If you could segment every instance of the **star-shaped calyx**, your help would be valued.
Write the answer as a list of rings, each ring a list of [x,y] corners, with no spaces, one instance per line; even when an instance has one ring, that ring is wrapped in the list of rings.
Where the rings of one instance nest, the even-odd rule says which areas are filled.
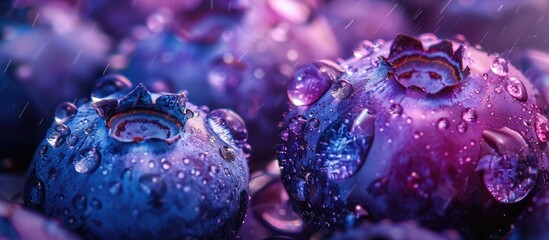
[[[170,144],[174,142],[180,138],[180,131],[184,125],[187,119],[185,104],[186,104],[186,96],[182,93],[175,94],[171,93],[151,93],[140,83],[135,89],[120,99],[107,97],[92,104],[98,115],[105,120],[110,136],[119,141],[126,142],[142,142],[151,139],[163,140]]]
[[[461,44],[454,52],[452,42],[447,40],[443,40],[425,49],[422,42],[417,39],[400,33],[393,42],[388,57],[383,59],[393,67],[393,73],[396,80],[402,85],[407,88],[412,87],[418,88],[429,94],[435,94],[448,87],[456,86],[469,73],[469,67],[463,68],[463,58],[465,47]]]

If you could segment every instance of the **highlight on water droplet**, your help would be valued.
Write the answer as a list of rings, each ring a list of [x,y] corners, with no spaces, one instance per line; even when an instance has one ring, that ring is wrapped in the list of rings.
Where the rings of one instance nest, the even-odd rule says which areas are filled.
[[[65,123],[76,115],[78,111],[76,106],[72,103],[68,102],[65,102],[58,105],[55,111],[55,122],[58,124],[63,124]]]
[[[330,88],[332,83],[342,75],[344,71],[337,63],[326,60],[315,62],[303,65],[296,70],[294,76],[288,86],[287,93],[290,100],[294,105],[299,106],[309,105],[315,102],[323,96]]]

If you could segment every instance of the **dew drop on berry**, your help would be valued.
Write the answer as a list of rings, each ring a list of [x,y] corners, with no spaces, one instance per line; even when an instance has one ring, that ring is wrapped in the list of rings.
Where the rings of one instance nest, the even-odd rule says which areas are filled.
[[[50,145],[54,147],[58,147],[64,143],[67,137],[70,133],[70,130],[66,125],[62,124],[58,124],[48,130],[48,135],[46,138],[46,140]]]
[[[83,149],[79,154],[75,154],[74,161],[74,168],[78,173],[87,174],[93,173],[99,166],[101,161],[101,155],[97,149],[92,147],[91,147]]]
[[[207,123],[211,130],[225,142],[228,144],[234,144],[239,145],[243,144],[247,141],[248,135],[245,123],[239,115],[233,111],[228,109],[215,109],[208,114],[206,118]]]
[[[72,204],[75,209],[80,210],[85,210],[86,208],[87,202],[86,204],[87,200],[86,196],[82,195],[76,195],[72,200]]]
[[[72,118],[76,115],[78,111],[76,106],[72,103],[68,102],[65,102],[58,105],[55,110],[55,122],[58,124],[62,124],[66,122]]]
[[[289,120],[288,127],[294,134],[300,134],[305,130],[307,123],[307,119],[302,115],[296,115]]]
[[[311,126],[313,128],[318,128],[320,125],[320,120],[316,118],[313,118],[309,120],[309,126]]]
[[[91,208],[97,210],[102,208],[102,203],[99,199],[95,198],[91,200],[90,205]]]
[[[437,121],[436,125],[439,130],[445,130],[449,128],[450,122],[448,118],[441,118]]]
[[[373,53],[376,46],[371,41],[367,40],[364,40],[356,44],[355,48],[353,50],[353,54],[356,58],[360,58],[369,56]]]
[[[539,113],[536,113],[535,120],[535,129],[536,135],[539,140],[539,141],[544,143],[548,141],[549,139],[549,122],[547,118],[543,115]]]
[[[288,86],[287,92],[289,99],[294,105],[299,106],[309,105],[315,102],[323,96],[330,88],[332,83],[341,76],[344,71],[337,63],[326,60],[306,64],[298,68],[295,73]]]
[[[499,57],[495,58],[490,67],[492,72],[496,75],[498,76],[503,77],[507,76],[509,69],[509,65],[507,61],[503,58],[502,58]]]
[[[104,76],[97,80],[94,86],[91,97],[93,102],[99,101],[100,100],[117,92],[124,90],[128,90],[132,88],[131,82],[125,77],[121,75],[115,74],[111,74]]]
[[[156,197],[160,197],[164,195],[165,194],[167,189],[166,185],[164,181],[159,175],[153,174],[145,174],[139,178],[139,184],[142,190],[146,193],[150,195],[152,195]]]
[[[352,94],[353,90],[353,88],[350,82],[346,80],[342,79],[337,81],[333,84],[331,88],[331,92],[330,92],[332,96],[333,97],[337,99],[344,99],[348,97]]]
[[[297,175],[292,178],[291,184],[290,182],[290,193],[293,197],[296,200],[302,202],[307,200],[308,190],[308,185],[305,179],[300,175]]]
[[[483,170],[483,181],[489,193],[498,201],[504,203],[514,203],[523,199],[531,191],[535,184],[535,180],[538,173],[538,161],[536,156],[532,149],[525,139],[517,132],[506,127],[499,129],[484,130],[483,135],[484,145],[482,146],[485,153],[480,159],[478,165],[477,170]]]
[[[320,137],[316,147],[316,157],[322,168],[326,169],[330,179],[335,180],[339,180],[346,179],[354,175],[360,168],[363,164],[373,140],[373,121],[371,117],[365,116],[360,120],[356,118],[360,116],[359,114],[353,114],[351,115],[343,115],[327,127]],[[360,127],[357,126],[356,122],[360,122]]]
[[[122,184],[119,182],[114,182],[110,184],[109,191],[112,195],[119,195],[122,191]]]
[[[477,118],[478,118],[478,114],[476,110],[471,108],[466,108],[462,114],[462,119],[468,122],[476,122]]]
[[[402,113],[403,109],[401,105],[397,103],[394,103],[389,106],[389,113],[395,115],[400,115]]]
[[[66,144],[69,146],[73,146],[77,143],[79,139],[78,135],[74,134],[70,134],[66,139]]]
[[[514,77],[510,77],[506,79],[505,88],[510,95],[516,99],[520,101],[526,101],[527,99],[527,94],[526,89],[524,85],[521,81]]]
[[[234,149],[228,146],[222,146],[221,148],[220,146],[219,152],[222,158],[227,161],[230,162],[234,161],[236,158],[236,153]]]

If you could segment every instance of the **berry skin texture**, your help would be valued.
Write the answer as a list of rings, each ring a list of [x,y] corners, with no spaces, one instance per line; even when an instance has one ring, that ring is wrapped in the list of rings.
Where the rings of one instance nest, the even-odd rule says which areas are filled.
[[[337,74],[316,74],[298,70],[288,89],[290,100],[294,105],[286,117],[284,129],[280,135],[284,142],[277,149],[283,182],[290,195],[295,210],[308,224],[328,235],[336,229],[348,224],[357,215],[365,215],[374,222],[389,218],[394,221],[413,220],[433,230],[455,229],[465,238],[503,237],[527,201],[545,184],[543,180],[547,173],[547,149],[545,103],[529,80],[504,58],[488,54],[466,43],[439,39],[434,34],[423,34],[416,38],[399,34],[394,41],[368,44],[353,58],[340,62],[338,67],[325,66],[318,71]],[[332,85],[320,93],[315,84],[320,82]],[[357,214],[356,209],[360,209],[368,214]],[[312,104],[302,104],[304,99]]]
[[[61,219],[67,227],[91,239],[123,238],[140,239],[159,239],[204,238],[229,239],[235,236],[243,220],[248,202],[248,176],[247,156],[241,148],[247,141],[247,131],[243,122],[237,114],[227,109],[218,109],[208,112],[187,102],[184,93],[151,93],[141,84],[128,93],[131,86],[130,80],[118,75],[108,75],[99,80],[91,97],[92,101],[77,107],[71,103],[60,104],[55,115],[55,122],[38,148],[28,171],[24,195],[25,205]]]

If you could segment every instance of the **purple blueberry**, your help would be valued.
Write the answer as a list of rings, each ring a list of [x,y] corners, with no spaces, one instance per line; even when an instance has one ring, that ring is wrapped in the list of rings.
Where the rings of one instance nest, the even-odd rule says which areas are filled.
[[[434,34],[424,34],[416,38],[399,34],[394,41],[366,49],[354,57],[338,63],[346,71],[336,79],[327,79],[319,72],[317,81],[333,82],[330,89],[323,88],[324,94],[318,94],[317,84],[306,85],[301,89],[293,88],[301,78],[297,74],[289,85],[288,92],[303,91],[303,96],[314,95],[306,100],[312,104],[302,104],[304,99],[289,98],[294,105],[286,117],[285,128],[280,135],[284,142],[277,149],[284,184],[290,195],[297,213],[317,230],[329,235],[337,228],[345,225],[356,213],[356,209],[363,209],[371,220],[376,221],[388,218],[395,221],[412,219],[427,227],[437,230],[454,228],[467,238],[501,237],[506,234],[527,200],[544,184],[543,180],[547,173],[547,139],[545,103],[530,81],[504,58],[486,53],[468,44],[438,39]],[[305,64],[301,69],[311,67]]]
[[[5,202],[0,199],[0,239],[13,239],[28,240],[32,239],[55,240],[74,240],[79,239],[78,237],[64,229],[56,220],[48,219],[40,215],[23,208],[17,204]]]
[[[248,178],[247,153],[242,147],[246,145],[247,131],[244,123],[237,114],[227,109],[217,109],[210,112],[187,102],[185,93],[150,93],[141,83],[128,94],[131,84],[123,76],[109,75],[99,80],[91,97],[93,101],[77,106],[67,103],[58,108],[55,121],[37,150],[28,172],[24,196],[25,205],[42,211],[47,215],[60,218],[68,228],[75,230],[87,238],[149,238],[231,238],[235,236],[243,220],[248,201]]]

